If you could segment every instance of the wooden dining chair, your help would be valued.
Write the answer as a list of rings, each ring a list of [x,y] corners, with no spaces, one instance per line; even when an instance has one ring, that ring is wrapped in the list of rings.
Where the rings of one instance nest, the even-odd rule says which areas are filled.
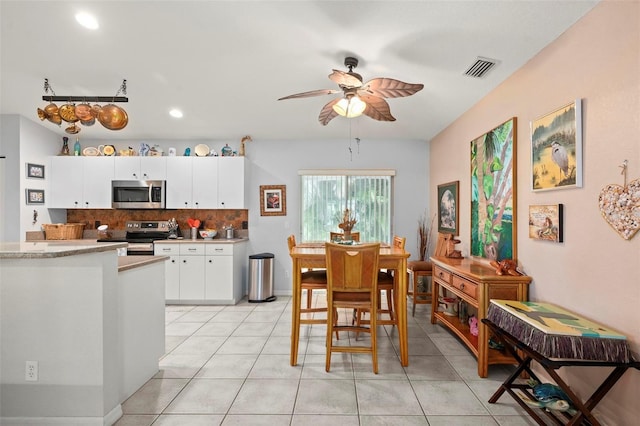
[[[378,374],[376,319],[377,315],[377,303],[378,293],[377,282],[379,267],[379,259],[380,243],[375,243],[352,246],[348,246],[326,242],[327,284],[327,300],[328,304],[326,346],[326,371],[330,372],[331,356],[333,352],[372,353],[373,373]],[[370,333],[370,346],[333,346],[333,332],[344,331],[366,332]],[[338,320],[338,309],[357,310],[366,310],[370,312],[371,316],[368,327],[359,324],[355,325],[350,321],[346,321],[341,325]]]
[[[408,292],[408,296],[412,301],[412,316],[415,316],[416,305],[421,304],[431,304],[432,298],[431,287],[432,289],[432,283],[427,283],[425,288],[422,292],[418,284],[420,277],[428,277],[431,281],[433,278],[433,266],[431,261],[425,260],[419,260],[415,261],[409,261],[407,267],[410,277],[410,288]],[[446,256],[446,242],[449,236],[439,232],[434,256]]]
[[[330,232],[330,241],[332,242],[338,240],[343,240],[344,238],[344,233],[338,232]],[[355,242],[360,242],[360,232],[356,231],[357,232],[351,232],[351,240]]]
[[[387,271],[380,271],[378,278],[379,300],[379,314],[389,314],[389,321],[394,324],[396,323],[395,305],[393,296],[394,284],[396,278],[395,275],[398,271],[385,270]],[[394,236],[393,238],[392,247],[404,250],[406,241],[405,237]],[[386,293],[387,309],[381,309],[380,299],[381,300],[383,289]]]
[[[315,323],[317,324],[325,322],[325,319],[315,320],[304,318],[302,318],[303,314],[319,312],[326,312],[327,308],[312,308],[313,290],[326,290],[327,286],[327,275],[326,270],[308,270],[301,273],[301,289],[306,291],[306,308],[301,308],[301,323]],[[288,246],[290,252],[296,245],[296,240],[293,234],[288,237]]]

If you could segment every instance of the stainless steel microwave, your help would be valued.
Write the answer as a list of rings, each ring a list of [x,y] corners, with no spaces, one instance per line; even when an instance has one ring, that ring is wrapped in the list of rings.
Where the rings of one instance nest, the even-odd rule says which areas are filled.
[[[112,207],[118,209],[164,209],[166,205],[166,181],[156,180],[117,180],[112,181]]]

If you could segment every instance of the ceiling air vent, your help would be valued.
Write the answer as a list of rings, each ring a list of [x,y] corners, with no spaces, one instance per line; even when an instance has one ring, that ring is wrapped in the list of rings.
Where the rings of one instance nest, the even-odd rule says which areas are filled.
[[[471,65],[465,73],[468,76],[477,78],[481,78],[495,66],[498,61],[493,59],[478,57],[475,63]]]

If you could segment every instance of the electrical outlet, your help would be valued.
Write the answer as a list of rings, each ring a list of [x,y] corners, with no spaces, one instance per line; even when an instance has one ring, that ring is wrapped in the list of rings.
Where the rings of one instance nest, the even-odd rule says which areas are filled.
[[[25,380],[28,381],[38,381],[38,362],[36,361],[26,361],[25,374]]]

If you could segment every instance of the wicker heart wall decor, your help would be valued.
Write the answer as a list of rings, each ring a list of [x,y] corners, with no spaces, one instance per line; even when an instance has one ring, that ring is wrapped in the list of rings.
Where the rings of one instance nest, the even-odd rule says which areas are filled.
[[[627,162],[626,159],[622,166],[624,178],[624,186],[613,184],[605,186],[601,191],[599,197],[599,207],[602,215],[605,220],[620,236],[626,240],[630,240],[640,229],[640,179],[636,179],[627,184],[626,177]]]

